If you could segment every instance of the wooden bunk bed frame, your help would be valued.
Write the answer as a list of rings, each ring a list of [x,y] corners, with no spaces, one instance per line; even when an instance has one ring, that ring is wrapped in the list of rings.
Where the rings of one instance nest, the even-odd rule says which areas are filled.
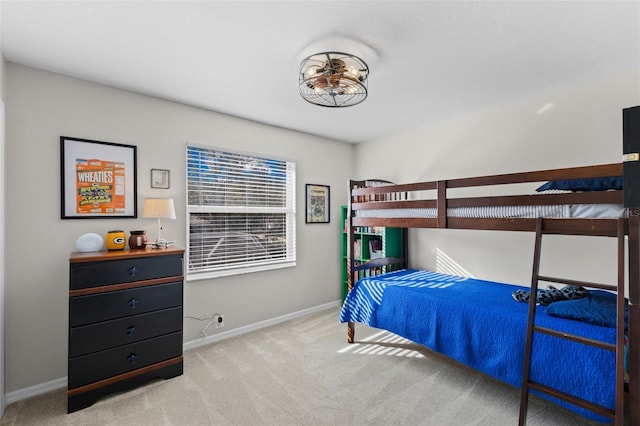
[[[587,204],[624,204],[624,190],[495,196],[451,197],[448,190],[462,188],[494,188],[509,184],[519,184],[568,179],[623,176],[623,163],[608,164],[467,178],[378,186],[369,186],[371,181],[349,181],[347,261],[349,265],[348,292],[352,289],[359,277],[379,274],[398,267],[407,268],[406,251],[404,258],[383,258],[360,264],[352,255],[354,243],[354,228],[359,227],[375,227],[418,228],[437,228],[536,232],[536,247],[534,255],[534,268],[532,274],[532,295],[538,280],[547,281],[546,277],[537,276],[539,261],[539,237],[543,234],[550,234],[618,237],[618,251],[624,253],[624,241],[627,236],[628,271],[629,349],[629,378],[626,393],[622,374],[623,370],[624,330],[624,291],[625,263],[624,254],[618,258],[618,281],[616,286],[579,282],[583,286],[617,290],[618,337],[612,350],[616,351],[616,410],[611,413],[602,413],[613,419],[619,425],[623,424],[624,400],[626,396],[628,406],[627,419],[630,425],[640,425],[640,213],[639,209],[629,208],[627,217],[618,219],[560,218],[543,219],[533,218],[474,218],[452,217],[448,215],[449,209],[464,207],[566,205]],[[379,212],[430,207],[438,212],[434,217],[387,217]],[[539,389],[529,383],[527,370],[523,372],[520,424],[525,424],[529,388]],[[536,330],[532,319],[535,314],[535,298],[531,298],[525,357],[525,370],[529,367],[531,335]],[[355,324],[348,321],[347,342],[354,342]],[[373,217],[362,217],[361,212],[374,210]],[[548,279],[551,281],[572,284],[578,281]],[[567,396],[569,402],[581,405]]]

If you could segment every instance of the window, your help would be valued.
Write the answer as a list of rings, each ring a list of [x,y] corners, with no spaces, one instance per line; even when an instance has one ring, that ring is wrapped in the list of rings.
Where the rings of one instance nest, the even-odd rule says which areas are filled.
[[[187,171],[189,228],[188,249],[188,279],[215,277],[291,266],[295,265],[296,258],[295,241],[295,163],[189,145],[187,149]]]

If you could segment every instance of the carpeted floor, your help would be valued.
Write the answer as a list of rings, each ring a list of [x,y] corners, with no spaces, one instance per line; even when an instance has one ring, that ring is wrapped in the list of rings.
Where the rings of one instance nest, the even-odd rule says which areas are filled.
[[[185,375],[173,379],[154,382],[131,391],[103,398],[89,408],[66,415],[66,389],[11,404],[0,422],[0,426],[17,425],[348,425],[517,425],[520,391],[391,334],[359,325],[356,330],[357,344],[346,344],[346,325],[338,323],[338,309],[326,311],[185,352]],[[590,425],[595,424],[532,395],[528,418],[528,425]]]

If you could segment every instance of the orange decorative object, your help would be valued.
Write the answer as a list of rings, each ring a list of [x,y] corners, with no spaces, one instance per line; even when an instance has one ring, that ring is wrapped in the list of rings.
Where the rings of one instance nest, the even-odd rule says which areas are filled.
[[[108,250],[121,250],[125,248],[127,240],[126,239],[126,233],[122,230],[112,230],[107,233],[105,244]]]

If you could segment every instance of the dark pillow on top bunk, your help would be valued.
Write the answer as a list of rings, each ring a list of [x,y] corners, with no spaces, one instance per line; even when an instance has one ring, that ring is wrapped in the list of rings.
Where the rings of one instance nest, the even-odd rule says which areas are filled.
[[[547,308],[546,312],[551,315],[559,317],[582,321],[598,325],[609,327],[616,327],[616,295],[610,292],[595,290],[591,290],[586,297],[579,299],[560,301],[551,303]]]
[[[580,191],[595,191],[618,190],[623,189],[623,180],[622,176],[616,176],[612,177],[604,177],[594,178],[574,179],[550,181],[535,189],[539,192],[551,190]]]

